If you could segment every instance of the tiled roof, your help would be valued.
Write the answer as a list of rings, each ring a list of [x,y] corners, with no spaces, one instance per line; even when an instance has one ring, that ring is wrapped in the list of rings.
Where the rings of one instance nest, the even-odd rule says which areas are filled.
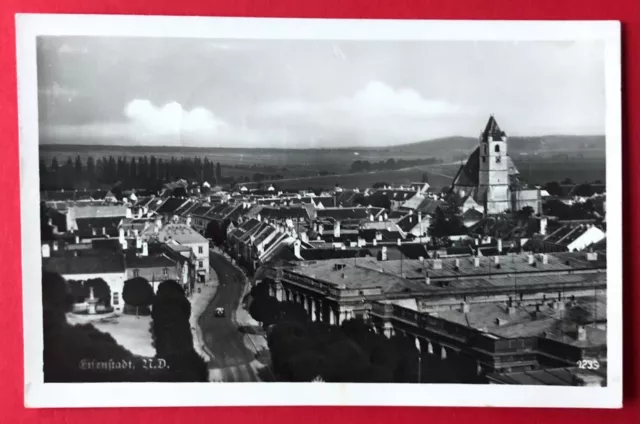
[[[126,267],[127,269],[136,268],[150,268],[169,267],[173,267],[177,264],[172,260],[167,257],[161,254],[161,255],[140,256],[134,255],[127,255],[125,259]]]
[[[174,214],[177,209],[186,202],[184,199],[170,197],[155,211],[159,214]]]
[[[348,219],[369,219],[370,214],[373,214],[375,218],[384,210],[380,208],[354,207],[351,208],[334,208],[318,209],[316,212],[318,219],[332,218],[332,219],[340,221]]]
[[[169,240],[174,240],[181,244],[204,243],[208,243],[207,239],[192,228],[184,224],[167,224],[160,229],[158,233],[158,240],[161,242],[165,242]]]
[[[96,206],[92,205],[90,206],[74,206],[69,208],[69,214],[70,214],[77,219],[82,218],[89,218],[126,217],[127,207],[123,205],[102,205]]]
[[[117,273],[124,272],[125,268],[124,258],[122,254],[110,254],[79,256],[68,255],[57,257],[43,258],[42,264],[43,270],[54,272],[63,275],[96,274]]]
[[[76,219],[79,235],[84,236],[89,236],[93,235],[94,228],[96,233],[95,235],[99,235],[103,234],[103,227],[106,235],[113,236],[118,234],[118,226],[122,219],[121,217],[107,217],[105,218],[88,218]]]
[[[419,218],[417,214],[410,214],[408,215],[407,215],[403,218],[397,221],[396,224],[402,231],[407,232],[414,228],[419,222]]]

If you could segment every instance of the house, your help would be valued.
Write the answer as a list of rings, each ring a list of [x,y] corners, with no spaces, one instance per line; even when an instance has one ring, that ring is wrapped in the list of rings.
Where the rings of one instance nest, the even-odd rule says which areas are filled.
[[[149,245],[144,242],[141,253],[129,252],[125,255],[126,273],[126,279],[141,277],[150,282],[155,292],[162,281],[169,280],[174,280],[180,283],[184,287],[188,289],[193,289],[193,279],[190,271],[189,260],[181,255],[164,246],[155,245],[150,252]]]
[[[204,282],[209,280],[209,241],[195,230],[188,225],[183,223],[172,223],[164,225],[159,218],[155,224],[144,230],[141,234],[142,241],[151,242],[155,241],[172,245],[178,245],[184,248],[188,248],[193,253],[194,257],[193,261],[197,278],[199,282]]]
[[[51,255],[52,247],[48,244],[42,244],[42,270],[57,273],[67,280],[87,281],[93,279],[103,279],[109,287],[111,292],[110,302],[115,312],[122,312],[124,305],[122,298],[122,292],[126,275],[126,270],[124,256],[120,253],[115,253],[107,251],[90,251],[85,252],[69,251],[59,255]],[[54,249],[58,250],[56,245]]]

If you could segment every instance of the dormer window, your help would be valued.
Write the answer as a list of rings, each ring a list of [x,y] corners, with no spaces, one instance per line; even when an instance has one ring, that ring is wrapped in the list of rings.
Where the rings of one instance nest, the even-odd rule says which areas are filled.
[[[499,145],[495,145],[494,151],[497,153],[501,152],[500,151],[500,147]]]

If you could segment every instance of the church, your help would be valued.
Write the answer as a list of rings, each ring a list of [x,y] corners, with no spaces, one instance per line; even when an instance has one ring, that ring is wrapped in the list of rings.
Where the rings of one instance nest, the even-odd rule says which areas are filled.
[[[478,147],[472,153],[465,164],[459,169],[453,181],[452,191],[460,199],[462,206],[462,212],[472,209],[482,212],[485,216],[499,214],[508,211],[518,211],[528,206],[532,207],[535,213],[541,213],[541,190],[538,188],[530,189],[519,179],[519,173],[512,160],[508,155],[508,146],[506,133],[500,129],[495,117],[491,114],[484,130],[480,135]]]

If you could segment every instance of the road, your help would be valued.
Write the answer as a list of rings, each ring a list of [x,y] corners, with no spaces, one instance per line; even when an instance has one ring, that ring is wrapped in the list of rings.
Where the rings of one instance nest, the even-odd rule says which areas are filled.
[[[198,323],[201,327],[205,345],[213,359],[209,362],[210,381],[241,382],[261,381],[250,363],[255,360],[256,352],[246,348],[244,341],[244,335],[240,330],[235,318],[235,313],[241,301],[246,282],[241,272],[220,254],[210,251],[210,264],[218,276],[219,284],[215,296],[199,318]],[[219,307],[225,307],[225,317],[215,317],[215,309]]]

